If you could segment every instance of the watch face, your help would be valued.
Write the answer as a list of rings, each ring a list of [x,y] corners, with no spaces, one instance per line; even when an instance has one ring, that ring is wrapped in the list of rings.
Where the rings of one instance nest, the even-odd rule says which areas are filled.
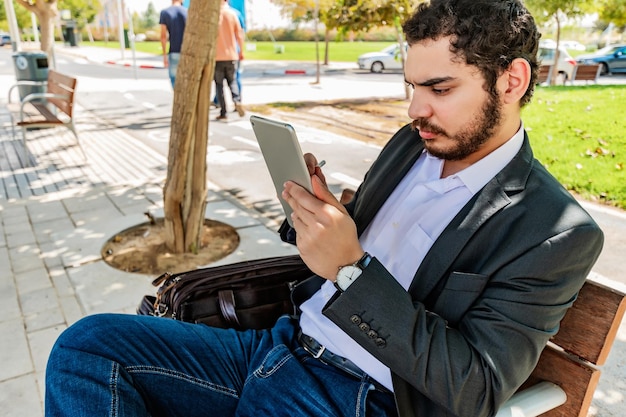
[[[354,280],[361,275],[362,271],[359,267],[353,265],[349,265],[343,267],[339,269],[337,276],[337,281],[336,279],[337,284],[340,288],[345,290],[350,284]]]

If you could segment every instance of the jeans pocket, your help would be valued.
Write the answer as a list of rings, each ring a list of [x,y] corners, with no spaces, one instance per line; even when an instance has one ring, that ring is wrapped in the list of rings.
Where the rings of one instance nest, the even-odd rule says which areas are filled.
[[[296,360],[289,348],[284,345],[278,345],[269,351],[261,363],[253,373],[253,376],[260,378],[267,378],[279,370],[291,359]]]

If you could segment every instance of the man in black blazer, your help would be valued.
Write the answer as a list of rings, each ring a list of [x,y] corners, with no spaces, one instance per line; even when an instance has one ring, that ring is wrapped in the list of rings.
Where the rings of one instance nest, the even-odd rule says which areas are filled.
[[[148,316],[98,315],[85,318],[62,333],[53,349],[47,366],[46,416],[230,416],[470,416],[492,416],[531,373],[548,339],[558,331],[560,321],[573,302],[602,248],[603,232],[569,193],[535,160],[520,117],[521,107],[530,101],[537,74],[538,31],[531,16],[519,0],[436,0],[420,6],[404,27],[409,46],[404,79],[415,90],[408,112],[412,122],[397,132],[373,164],[351,202],[343,207],[329,191],[314,155],[305,155],[312,177],[313,195],[289,181],[282,195],[293,208],[293,227],[281,227],[281,237],[296,242],[302,258],[316,276],[298,286],[292,294],[302,313],[297,317],[281,317],[271,330],[239,332]]]
[[[492,416],[531,373],[547,340],[558,331],[559,324],[601,251],[604,236],[597,225],[569,193],[535,160],[520,118],[520,108],[531,99],[537,71],[536,53],[539,35],[529,14],[518,1],[432,1],[419,6],[417,13],[404,26],[409,46],[404,79],[415,90],[408,114],[414,121],[400,130],[384,148],[350,203],[344,209],[331,194],[313,155],[307,155],[315,197],[293,183],[288,183],[283,195],[291,204],[298,248],[307,265],[318,275],[342,287],[322,306],[322,314],[389,369],[400,416]],[[413,167],[430,156],[440,159],[438,178],[453,178],[517,140],[513,157],[456,211],[452,219],[435,239],[407,285],[402,285],[385,264],[377,259],[381,254],[391,264],[403,261],[385,254],[384,246],[397,248],[412,244],[410,227],[402,227],[402,211],[396,219],[376,228],[378,232],[399,222],[401,230],[382,245],[367,241],[382,253],[364,251],[363,237],[409,175],[420,175]],[[418,209],[448,210],[436,197]],[[412,204],[408,192],[394,199],[395,204]],[[348,278],[337,272],[356,263]],[[287,240],[295,234],[284,228],[283,237]],[[402,252],[407,262],[413,249]],[[428,225],[429,215],[419,219]]]

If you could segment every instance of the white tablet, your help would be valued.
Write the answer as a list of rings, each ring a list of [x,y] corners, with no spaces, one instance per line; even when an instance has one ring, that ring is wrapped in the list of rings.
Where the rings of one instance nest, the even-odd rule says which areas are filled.
[[[286,181],[293,181],[312,193],[311,179],[294,129],[290,124],[253,115],[249,118],[276,190],[278,197],[286,215],[288,223],[293,226],[291,218],[292,208],[283,200],[281,195]]]

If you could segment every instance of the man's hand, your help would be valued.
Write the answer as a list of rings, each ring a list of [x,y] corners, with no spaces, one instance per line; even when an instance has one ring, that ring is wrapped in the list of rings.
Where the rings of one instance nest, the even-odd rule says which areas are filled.
[[[167,55],[163,55],[163,60],[164,68],[168,68],[169,64],[168,60],[168,56]]]
[[[353,263],[360,259],[364,252],[359,243],[355,223],[344,208],[327,188],[322,172],[315,159],[312,155],[308,154],[304,156],[311,175],[314,196],[302,187],[291,181],[287,182],[283,191],[282,196],[293,209],[292,220],[297,233],[297,238],[296,242],[302,258],[310,269],[319,276],[334,281],[339,267]]]

